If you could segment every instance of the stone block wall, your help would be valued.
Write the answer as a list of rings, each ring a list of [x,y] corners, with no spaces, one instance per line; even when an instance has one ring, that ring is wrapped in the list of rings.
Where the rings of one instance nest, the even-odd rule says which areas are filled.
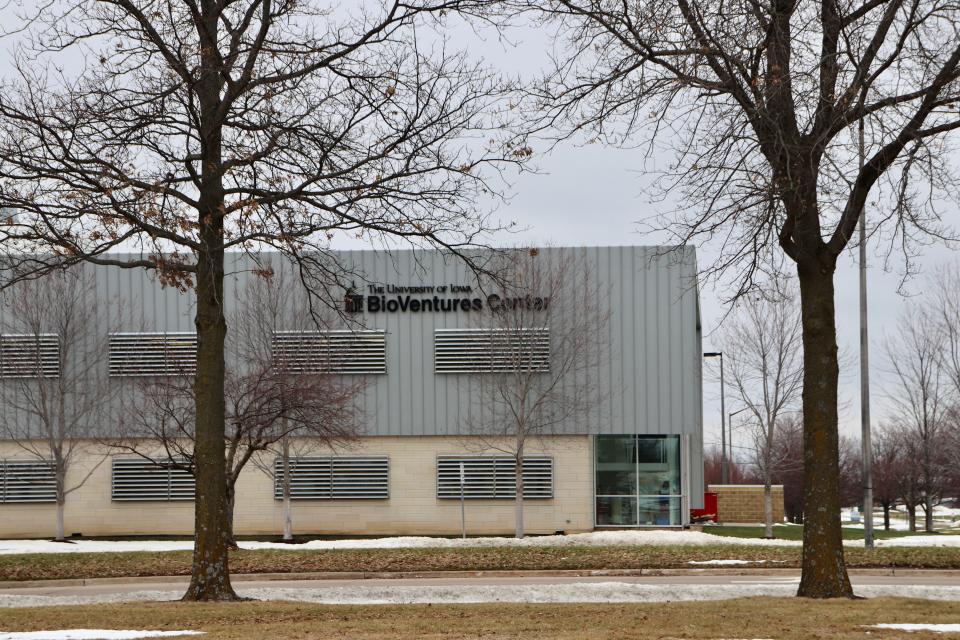
[[[707,492],[718,494],[718,522],[726,524],[737,523],[744,523],[755,524],[764,522],[764,487],[760,485],[708,485]],[[784,519],[784,497],[782,485],[772,485],[773,518],[774,523],[782,523]]]

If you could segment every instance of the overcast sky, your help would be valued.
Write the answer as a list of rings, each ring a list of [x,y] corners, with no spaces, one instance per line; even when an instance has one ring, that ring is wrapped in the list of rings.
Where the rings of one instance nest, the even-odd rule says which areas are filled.
[[[504,244],[603,245],[655,244],[658,239],[638,232],[638,221],[661,212],[643,196],[646,169],[655,168],[657,158],[645,159],[640,151],[608,148],[598,144],[581,147],[563,145],[549,153],[535,147],[534,161],[540,174],[524,173],[513,182],[508,203],[500,207],[499,217],[517,222],[524,230],[503,238]],[[907,304],[922,304],[925,280],[923,274],[908,283],[907,290],[914,297],[905,297],[898,293],[904,262],[895,255],[887,271],[877,267],[881,262],[875,256],[869,273],[871,354],[875,424],[884,417],[884,394],[889,378],[882,349],[883,337],[894,333],[897,315]],[[847,434],[859,433],[858,312],[857,267],[851,253],[841,258],[837,279],[837,303],[839,347],[849,355],[841,375],[841,428]],[[457,45],[467,46],[471,54],[484,59],[493,67],[509,74],[530,75],[545,63],[548,40],[540,30],[524,29],[509,33],[509,43],[498,39],[491,33],[457,33]],[[725,309],[717,300],[723,296],[708,286],[701,290],[704,351],[724,350],[725,346],[716,342],[713,333]],[[719,439],[719,385],[708,368],[704,386],[706,440],[709,444]],[[926,272],[955,258],[953,252],[943,247],[932,247],[916,263]],[[708,267],[712,258],[709,248],[697,247],[700,267]],[[11,71],[8,56],[1,56],[0,72],[5,78]],[[727,411],[738,409],[728,389]],[[0,18],[8,20],[10,9],[0,10]],[[8,53],[12,39],[6,38],[2,46]]]

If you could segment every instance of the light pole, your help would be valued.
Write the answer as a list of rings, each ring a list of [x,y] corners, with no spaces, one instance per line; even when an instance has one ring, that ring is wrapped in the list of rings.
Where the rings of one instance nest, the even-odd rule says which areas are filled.
[[[861,384],[861,427],[863,502],[863,518],[865,547],[871,550],[874,546],[873,525],[872,451],[870,415],[869,356],[867,309],[866,237],[866,213],[865,206],[860,210],[859,239],[859,295],[860,317],[860,362]],[[864,161],[864,127],[862,119],[859,124],[859,164],[862,171]]]
[[[728,471],[726,445],[726,430],[725,421],[726,417],[725,406],[725,394],[724,379],[723,356],[722,352],[704,352],[703,358],[719,357],[720,363],[721,408],[721,484],[728,484],[729,480]]]

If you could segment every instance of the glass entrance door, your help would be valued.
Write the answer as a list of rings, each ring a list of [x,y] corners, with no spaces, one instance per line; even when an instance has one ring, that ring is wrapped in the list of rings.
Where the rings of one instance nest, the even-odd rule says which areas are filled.
[[[682,526],[680,479],[680,436],[615,435],[607,436],[596,436],[595,452],[596,527]]]

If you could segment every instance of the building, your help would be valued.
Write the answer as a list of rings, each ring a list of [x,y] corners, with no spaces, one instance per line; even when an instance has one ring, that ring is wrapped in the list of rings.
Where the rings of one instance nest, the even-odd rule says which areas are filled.
[[[431,251],[343,252],[338,257],[346,266],[342,326],[321,332],[301,326],[275,332],[271,344],[297,362],[309,360],[318,346],[340,345],[326,366],[336,375],[355,376],[368,382],[356,399],[363,435],[351,444],[294,458],[291,477],[296,532],[318,534],[455,534],[461,531],[461,486],[469,534],[506,534],[514,530],[514,464],[494,434],[478,435],[472,414],[490,409],[479,397],[502,347],[491,322],[497,310],[520,304],[535,319],[524,335],[525,355],[547,369],[557,353],[560,331],[590,304],[605,308],[603,325],[596,329],[600,355],[561,384],[571,394],[582,387],[598,390],[596,402],[527,441],[524,453],[524,516],[527,533],[575,532],[607,527],[682,526],[703,500],[701,342],[695,256],[693,248],[595,247],[546,249],[528,254],[542,266],[583,265],[563,277],[568,293],[518,298],[477,277],[458,260]],[[107,434],[137,409],[135,382],[189,370],[195,344],[191,295],[161,285],[145,270],[85,266],[92,274],[96,334],[83,339],[108,351],[97,366],[110,386],[104,429]],[[64,506],[64,531],[86,536],[190,534],[193,525],[192,478],[187,473],[154,465],[121,449],[103,447],[102,438],[86,439],[68,471],[67,486],[82,484],[68,495]],[[50,470],[10,437],[0,443],[0,537],[51,536],[55,516],[53,480]],[[0,383],[9,395],[42,367],[46,377],[57,380],[57,350],[65,343],[49,327],[32,333],[16,326],[16,301],[5,294],[0,345]],[[269,453],[266,464],[247,466],[237,483],[236,534],[275,534],[282,528],[283,513]],[[259,268],[249,257],[230,256],[227,315]],[[3,424],[22,425],[34,420],[6,404]],[[289,271],[289,265],[274,257],[273,269]]]

